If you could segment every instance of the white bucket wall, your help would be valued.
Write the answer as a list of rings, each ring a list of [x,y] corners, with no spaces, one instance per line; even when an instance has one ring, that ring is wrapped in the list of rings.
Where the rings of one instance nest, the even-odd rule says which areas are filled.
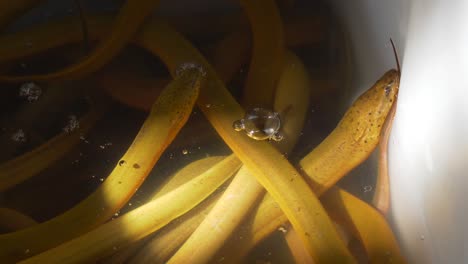
[[[354,94],[356,96],[373,84],[386,70],[396,67],[389,41],[390,36],[395,42],[403,65],[402,76],[396,116],[390,142],[391,211],[390,218],[405,254],[410,263],[468,263],[468,201],[466,197],[468,182],[468,1],[460,0],[445,1],[441,0],[402,0],[384,1],[367,0],[339,1],[331,1],[351,36],[352,48],[356,60],[357,72]]]

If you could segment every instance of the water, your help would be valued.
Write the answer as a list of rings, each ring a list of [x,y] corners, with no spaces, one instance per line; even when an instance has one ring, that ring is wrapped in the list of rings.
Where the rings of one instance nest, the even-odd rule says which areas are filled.
[[[116,165],[126,165],[119,162],[147,117],[147,106],[157,97],[144,85],[151,79],[157,78],[163,82],[168,77],[168,72],[159,60],[144,50],[130,46],[103,70],[78,82],[25,83],[21,86],[8,85],[0,90],[0,140],[3,151],[0,155],[0,161],[4,162],[34,149],[62,132],[71,133],[84,128],[80,120],[89,110],[89,101],[95,90],[100,90],[102,96],[113,99],[110,107],[88,132],[81,133],[75,146],[58,160],[33,177],[0,193],[0,206],[15,209],[40,222],[50,219],[72,207],[84,199],[100,186]],[[310,76],[313,88],[304,126],[295,148],[287,157],[294,164],[321,142],[335,126],[343,113],[342,104],[349,78],[349,59],[346,54],[346,39],[328,7],[317,1],[307,1],[291,11],[282,10],[285,20],[295,17],[316,19],[321,22],[323,32],[317,37],[321,40],[310,43],[294,45],[291,49],[304,63]],[[231,152],[199,109],[195,108],[186,124],[162,156],[149,176],[123,208],[114,214],[117,218],[146,202],[157,186],[161,185],[168,176],[192,161],[209,156],[227,155]],[[83,42],[56,49],[34,57],[20,60],[9,66],[10,72],[18,74],[51,72],[82,58],[85,53]],[[266,108],[257,108],[249,110],[243,118],[233,122],[233,128],[255,140],[267,140],[278,141],[282,139],[282,114]],[[248,257],[248,263],[287,263],[291,258],[283,239],[287,228],[283,227],[258,246]],[[209,58],[212,48],[224,35],[215,26],[194,32],[197,24],[196,19],[190,23],[172,19],[181,32],[185,31],[190,40]],[[340,183],[361,197],[367,199],[371,197],[373,180],[362,176]],[[237,69],[233,78],[227,85],[230,91],[240,102],[248,67],[244,65]],[[48,8],[44,7],[31,14],[31,21],[50,19],[50,15],[42,16]],[[129,84],[128,88],[114,94],[110,91],[118,83]],[[15,25],[16,29],[28,27],[27,17]],[[53,6],[56,1],[50,1],[48,5],[57,17],[63,16]],[[85,1],[85,7],[92,9],[97,7],[92,7],[91,1]],[[69,14],[70,7],[64,7],[63,17]],[[138,88],[145,96],[140,96],[134,92]],[[239,8],[235,5],[230,12],[238,12]],[[207,109],[221,106],[206,105]],[[28,47],[36,45],[28,41]],[[311,34],[310,30],[303,34]]]

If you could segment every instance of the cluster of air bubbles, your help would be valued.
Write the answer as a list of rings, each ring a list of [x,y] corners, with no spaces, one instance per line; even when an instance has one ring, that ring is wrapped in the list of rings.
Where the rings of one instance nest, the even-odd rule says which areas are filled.
[[[66,126],[63,129],[64,132],[69,133],[73,132],[74,131],[80,127],[79,121],[76,115],[69,115],[68,118]]]
[[[83,136],[85,135],[80,135],[80,137],[79,137],[81,141],[82,141],[87,144],[91,143]]]
[[[26,99],[29,102],[34,102],[38,100],[42,94],[42,90],[36,83],[32,82],[29,82],[22,84],[19,89],[19,96]]]
[[[287,233],[288,230],[283,226],[280,226],[278,229],[278,231],[284,234]]]
[[[237,131],[244,131],[246,135],[253,139],[258,140],[264,140],[268,139],[271,140],[280,141],[284,138],[279,131],[281,127],[281,122],[280,118],[279,113],[267,109],[261,108],[253,108],[245,113],[244,118],[239,120],[234,121],[233,128]]]
[[[111,146],[112,146],[112,142],[107,142],[103,144],[98,147],[103,150]]]
[[[196,63],[192,62],[186,62],[181,64],[180,64],[176,70],[175,73],[176,76],[181,76],[185,71],[193,69],[198,70],[201,74],[202,76],[206,76],[206,72],[204,68],[200,65]]]
[[[21,142],[26,142],[27,138],[24,131],[22,129],[18,129],[12,134],[11,139],[12,140],[16,142],[23,143]]]

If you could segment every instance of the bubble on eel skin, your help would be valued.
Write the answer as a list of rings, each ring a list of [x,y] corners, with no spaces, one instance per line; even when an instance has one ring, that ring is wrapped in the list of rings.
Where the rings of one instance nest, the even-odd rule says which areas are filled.
[[[283,139],[283,136],[279,132],[281,125],[281,121],[278,113],[268,109],[260,108],[253,108],[245,113],[244,118],[237,120],[233,122],[233,129],[237,131],[244,131],[247,136],[256,140],[265,140],[269,139],[279,141]]]
[[[201,74],[202,76],[206,76],[206,72],[204,68],[199,64],[192,62],[187,62],[180,64],[175,71],[175,75],[177,76],[181,76],[183,73],[184,72],[188,70],[194,69],[198,70]]]

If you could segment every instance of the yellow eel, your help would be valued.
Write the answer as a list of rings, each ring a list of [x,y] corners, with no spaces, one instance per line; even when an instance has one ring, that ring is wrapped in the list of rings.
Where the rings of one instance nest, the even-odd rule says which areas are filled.
[[[401,253],[396,239],[390,227],[381,213],[366,203],[349,193],[336,187],[333,187],[321,197],[321,201],[334,220],[346,227],[350,231],[361,241],[366,251],[370,263],[386,264],[395,263],[406,263],[406,261]]]
[[[283,27],[279,12],[273,0],[259,0],[255,1],[243,0],[239,1],[250,22],[252,34],[252,40],[253,44],[251,61],[244,90],[244,95],[243,104],[246,108],[259,107],[271,108],[271,105],[274,100],[274,96],[278,78],[281,72],[281,68],[283,64],[283,55],[285,49],[283,35]]]
[[[14,82],[37,81],[64,80],[72,80],[80,78],[99,69],[115,56],[119,52],[123,49],[128,42],[134,35],[149,15],[153,12],[159,1],[155,0],[131,0],[124,3],[113,24],[111,31],[100,41],[95,49],[81,61],[56,72],[48,74],[42,75],[10,76],[0,76],[0,82]],[[88,24],[89,30],[93,26]],[[39,43],[31,43],[33,46]],[[79,31],[81,33],[81,24]]]
[[[327,184],[330,185],[334,184],[333,183],[327,182],[324,184],[320,183],[321,185],[325,185],[326,186],[322,188],[325,189],[327,188]],[[356,136],[355,134],[354,137],[355,138],[359,139],[361,137],[358,135]],[[312,178],[313,180],[315,176],[311,176]],[[368,137],[371,139],[372,139],[372,137]],[[307,163],[306,161],[304,164]],[[216,103],[215,100],[214,103]],[[392,90],[391,88],[390,90]],[[391,94],[391,91],[390,92]],[[202,105],[203,107],[203,104]],[[301,163],[302,165],[302,162]]]
[[[243,116],[243,111],[224,87],[222,83],[216,76],[213,69],[197,51],[177,33],[171,30],[162,23],[155,22],[148,25],[152,30],[141,31],[139,44],[160,57],[172,72],[174,66],[185,61],[194,61],[201,65],[207,70],[208,80],[208,85],[201,89],[200,97],[197,103],[219,134],[241,161],[274,198],[300,235],[308,250],[317,260],[326,261],[354,262],[352,257],[340,239],[332,223],[318,201],[296,169],[288,162],[286,158],[267,142],[259,141],[254,141],[244,135],[240,134],[232,129],[232,122]],[[329,252],[335,252],[331,256]]]
[[[172,190],[126,214],[66,243],[21,262],[19,263],[86,263],[93,262],[102,257],[108,255],[121,247],[125,246],[132,242],[136,241],[168,224],[169,222],[190,210],[205,199],[227,180],[240,165],[235,156],[231,155],[203,173]]]
[[[389,139],[394,117],[396,112],[396,108],[397,104],[395,103],[392,107],[383,127],[378,149],[379,153],[378,162],[378,171],[376,184],[375,191],[373,198],[373,204],[382,214],[386,216],[389,210],[390,206],[390,184],[389,180],[388,159],[388,147]]]
[[[130,147],[101,186],[84,200],[64,213],[50,220],[21,231],[0,235],[0,259],[7,262],[13,262],[31,256],[86,232],[107,220],[126,203],[142,183],[153,167],[165,149],[175,137],[187,120],[199,93],[199,88],[205,78],[199,69],[186,69],[162,93],[154,104],[150,113]]]
[[[27,11],[39,5],[46,0],[16,0],[14,1],[4,1],[0,2],[0,29],[2,30],[18,17]]]
[[[203,221],[177,251],[167,262],[168,264],[183,263],[207,263],[244,218],[264,191],[253,175],[249,171],[244,165],[238,172],[226,190]],[[256,4],[252,1],[241,2],[249,17],[253,34],[253,42],[258,44],[253,46],[251,62],[246,86],[254,90],[244,95],[244,101],[248,101],[250,105],[266,107],[273,110],[273,101],[276,89],[276,75],[266,74],[256,69],[269,68],[272,64],[283,63],[283,52],[273,52],[267,59],[266,52],[276,49],[275,43],[283,43],[283,35],[278,33],[282,33],[282,23],[279,17],[275,2],[271,0],[265,0]],[[266,34],[258,28],[271,24],[280,26],[273,30],[273,34]],[[291,55],[288,64],[295,64],[297,57]],[[274,13],[268,16],[264,15],[265,8]],[[288,137],[284,141],[294,143],[294,138],[290,141]],[[288,151],[294,145],[288,144]],[[248,97],[255,96],[255,98]]]
[[[37,224],[38,223],[34,219],[29,216],[15,210],[8,208],[0,207],[0,230],[2,233],[11,232],[23,229]]]
[[[215,201],[219,199],[223,191],[219,190],[199,205],[182,216],[175,221],[166,226],[149,239],[148,244],[141,240],[129,249],[124,250],[124,254],[128,256],[120,256],[118,252],[116,257],[110,257],[110,263],[128,260],[130,256],[134,255],[137,250],[139,252],[130,261],[134,263],[145,263],[150,262],[161,263],[167,260],[172,253],[188,238],[193,231],[202,221],[208,212],[213,208]],[[214,166],[224,158],[216,156],[197,160],[184,167],[172,176],[151,196],[153,200],[173,190],[184,183]],[[133,253],[125,253],[125,251],[130,251]],[[241,165],[239,160],[239,166]]]
[[[397,70],[390,70],[369,89],[356,100],[335,129],[318,147],[300,161],[302,171],[308,176],[309,182],[319,196],[332,186],[335,182],[368,157],[375,148],[380,137],[380,132],[387,115],[395,100],[399,83],[399,76]],[[245,255],[252,246],[279,227],[286,219],[267,194],[262,203],[246,224],[251,229],[241,229],[239,236],[243,237],[242,243],[235,239],[228,242],[218,256],[234,264],[239,257]],[[378,219],[367,219],[369,228],[381,229],[385,233],[391,232],[390,228],[380,216],[372,213],[375,209],[365,203],[365,210]],[[380,244],[390,244],[388,258],[401,259],[400,251],[391,251],[398,248],[393,237],[381,239]],[[375,233],[378,237],[373,239],[383,238]],[[349,195],[342,196],[351,199]],[[317,175],[324,176],[318,179]],[[324,184],[319,184],[321,179]],[[354,210],[351,206],[349,210]],[[231,251],[236,253],[231,255]],[[370,256],[373,252],[368,252]],[[327,156],[326,160],[323,156]]]
[[[256,142],[238,133],[232,129],[232,122],[243,116],[243,111],[224,87],[222,83],[216,76],[212,68],[200,54],[187,42],[179,35],[171,30],[162,23],[154,22],[147,25],[137,38],[138,43],[161,58],[168,66],[172,74],[178,65],[189,62],[194,62],[202,66],[207,72],[207,84],[201,91],[198,104],[208,119],[225,141],[259,181],[278,202],[307,246],[310,253],[317,259],[354,262],[350,254],[339,237],[332,223],[317,199],[311,191],[298,171],[272,146],[265,142]],[[332,257],[326,252],[336,252]]]
[[[80,119],[80,127],[74,131],[68,132],[63,132],[32,150],[13,159],[0,164],[0,192],[12,187],[26,180],[52,165],[55,162],[59,160],[62,156],[73,148],[76,144],[80,142],[80,136],[88,132],[93,126],[103,115],[107,109],[109,103],[105,101],[95,103],[87,114]]]
[[[338,180],[359,164],[368,158],[379,142],[381,130],[387,116],[395,100],[399,86],[399,73],[395,70],[389,70],[368,90],[359,97],[347,111],[337,126],[315,149],[308,154],[300,161],[300,165],[303,172],[308,175],[309,183],[312,187],[315,193],[319,195],[335,184]]]

